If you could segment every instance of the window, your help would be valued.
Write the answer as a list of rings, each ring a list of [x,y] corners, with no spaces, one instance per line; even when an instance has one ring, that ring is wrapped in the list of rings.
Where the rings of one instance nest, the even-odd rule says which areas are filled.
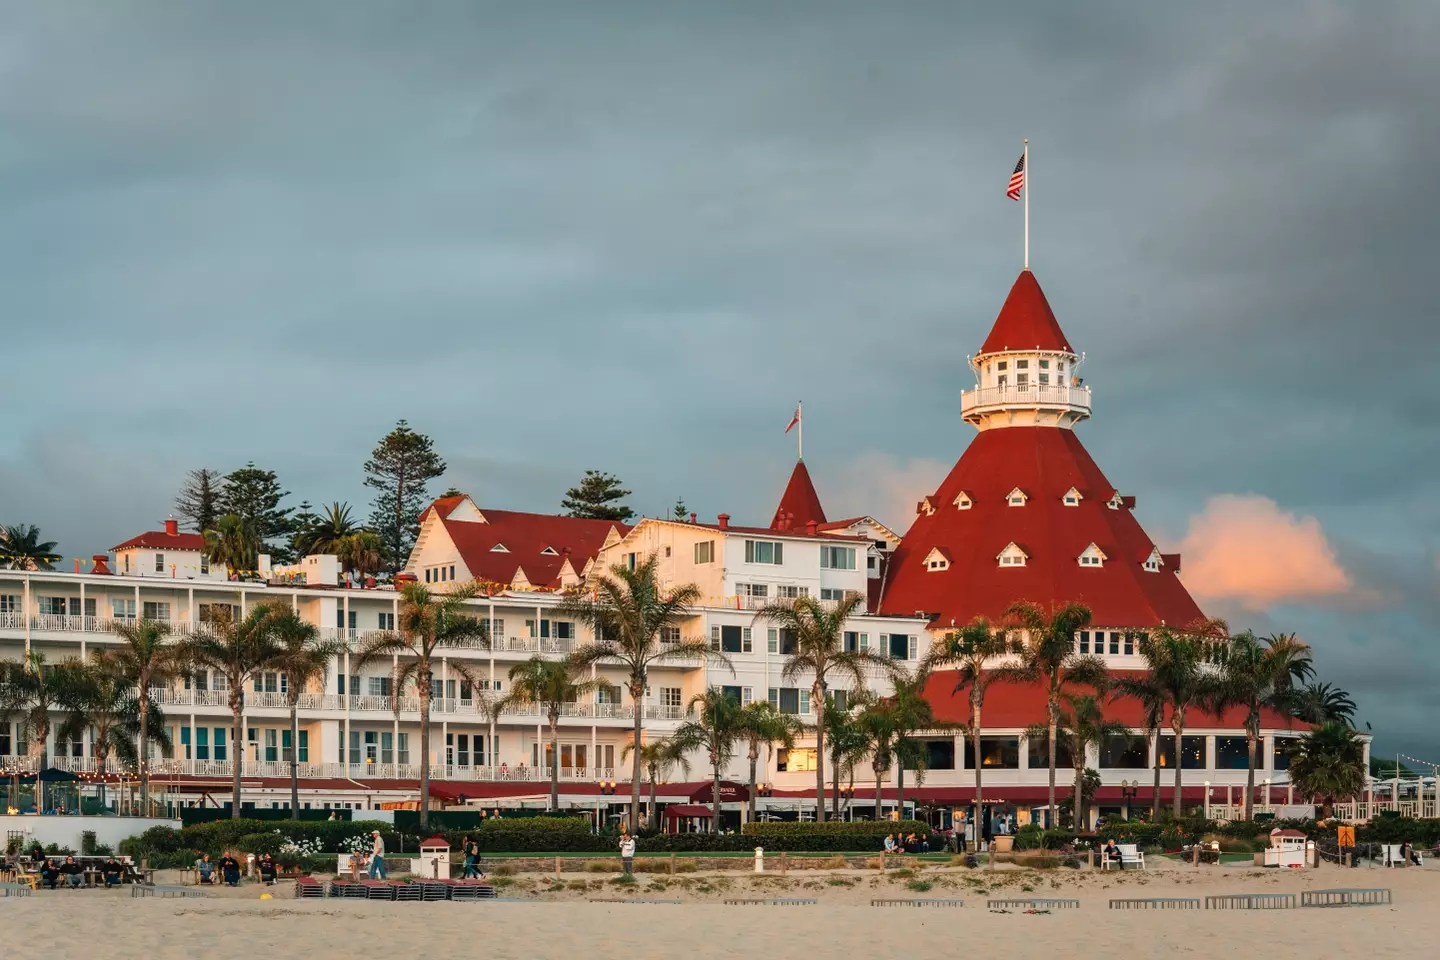
[[[784,688],[769,688],[769,699],[771,704],[782,713],[794,715],[798,714],[809,713],[809,690],[803,690],[793,687]]]
[[[694,544],[694,564],[706,564],[714,562],[714,540],[710,541],[705,541]]]
[[[19,605],[20,597],[16,595],[0,594],[0,614],[12,614],[19,612]]]
[[[1100,753],[1100,767],[1110,769],[1147,769],[1149,764],[1147,739],[1143,736],[1122,735],[1106,737]]]
[[[239,610],[237,605],[221,603],[199,603],[198,608],[198,615],[201,623],[228,622],[233,622],[239,619]]]
[[[490,548],[490,552],[507,553],[509,552],[507,547],[502,543],[497,543]]]
[[[837,588],[822,588],[820,590],[820,599],[823,601],[839,601],[858,593],[857,591]]]
[[[1027,766],[1031,769],[1048,769],[1049,759],[1049,736],[1027,737]],[[1071,742],[1063,736],[1056,739],[1056,759],[1057,769],[1073,769],[1073,752]]]
[[[200,760],[209,760],[209,732],[207,728],[200,727],[195,729],[195,759]],[[188,729],[184,731],[188,733]]]
[[[213,759],[218,762],[223,762],[227,760],[226,749],[226,738],[227,730],[223,727],[217,727],[213,729]]]
[[[1182,769],[1206,769],[1206,738],[1202,736],[1183,736],[1181,764]],[[1157,762],[1160,767],[1173,770],[1175,766],[1175,736],[1160,736],[1157,748]]]
[[[779,628],[778,631],[778,637],[774,638],[778,641],[778,650],[773,650],[770,652],[777,652],[782,655],[786,656],[790,656],[794,654],[796,649],[796,636],[793,630],[786,628]],[[771,631],[771,633],[776,633],[777,631]]]
[[[980,766],[987,769],[1019,769],[1019,737],[994,736],[990,737],[982,736],[980,740]],[[976,769],[976,761],[973,741],[969,738],[965,739],[965,757],[966,769]]]
[[[997,362],[997,371],[1006,371],[1008,368],[1008,362],[1003,360]]]
[[[155,555],[155,565],[154,569],[156,573],[164,573],[165,569],[164,558],[163,552],[157,552]]]
[[[737,586],[737,591],[740,596],[758,599],[764,599],[768,597],[768,586],[764,584],[751,584],[739,583]]]
[[[955,770],[955,745],[954,738],[926,740],[923,744],[927,755],[927,770]]]
[[[377,625],[378,629],[386,631],[394,631],[395,617],[394,612],[380,612],[377,616]]]
[[[1016,375],[1016,386],[1020,389],[1024,389],[1028,387],[1029,377],[1028,373],[1024,372],[1018,372]]]
[[[1028,499],[1028,495],[1020,488],[1016,487],[1007,495],[1007,502],[1009,506],[1016,507],[1023,507]]]
[[[1219,736],[1216,740],[1216,769],[1247,770],[1249,765],[1249,753],[1247,737]],[[1257,755],[1257,762],[1263,762],[1263,757]]]
[[[618,705],[621,703],[621,688],[617,685],[602,685],[596,690],[597,695],[596,702],[599,704]]]
[[[814,772],[816,768],[816,753],[814,748],[783,748],[776,751],[776,768],[778,772]]]
[[[1127,656],[1132,656],[1135,652],[1135,634],[1130,632],[1123,633],[1123,653]]]
[[[387,676],[370,676],[367,680],[368,695],[374,697],[384,697],[390,695],[391,683],[391,678]]]
[[[893,659],[908,660],[917,660],[917,637],[903,634],[882,635],[881,640],[882,649]]]
[[[408,733],[402,731],[398,736],[398,750],[397,763],[404,765],[410,763],[410,753],[408,747]]]
[[[208,554],[202,551],[200,559],[199,569],[202,575],[208,575],[210,571],[209,560]]]
[[[551,546],[546,546],[541,551],[541,555],[557,556],[558,552]]]
[[[1271,753],[1272,769],[1277,772],[1287,770],[1291,761],[1291,751],[1299,744],[1299,738],[1278,736],[1273,738],[1273,744]]]
[[[1028,359],[1021,359],[1016,361],[1016,370],[1023,370],[1028,369],[1029,363]]]
[[[336,612],[336,627],[339,629],[345,629],[347,619],[345,610],[341,607],[337,607]],[[357,623],[357,612],[352,610],[348,615],[348,627],[352,630],[356,629]]]
[[[853,652],[868,651],[868,634],[852,631],[845,631],[843,635],[843,647],[846,652]]]
[[[1120,651],[1120,632],[1111,632],[1109,635],[1109,653],[1112,655],[1118,655]]]
[[[1065,506],[1078,506],[1082,497],[1076,488],[1072,487],[1063,495],[1062,501]]]
[[[848,710],[849,698],[849,691],[842,689],[831,690],[829,697],[829,705],[826,710],[832,709],[842,713]]]
[[[776,595],[779,599],[796,599],[809,596],[809,588],[806,586],[784,585],[778,585]]]
[[[932,572],[938,572],[946,570],[950,567],[950,559],[946,552],[939,547],[934,547],[927,555],[924,562],[925,569]]]
[[[111,602],[112,608],[112,617],[115,619],[125,619],[132,620],[136,618],[136,602],[132,599],[116,599],[112,598]]]
[[[1157,549],[1153,549],[1143,564],[1143,568],[1148,572],[1159,572],[1163,563],[1162,558]]]
[[[1090,654],[1090,631],[1079,631],[1077,638],[1077,649],[1080,654]]]
[[[711,649],[728,653],[745,653],[752,652],[752,637],[751,628],[734,625],[711,625]]]
[[[41,615],[47,615],[62,616],[66,615],[67,609],[66,597],[54,597],[42,596],[37,598],[38,609]]]
[[[385,731],[380,734],[380,762],[386,764],[393,763],[394,737],[392,731]],[[374,735],[372,733],[367,733],[367,740]]]
[[[278,762],[279,757],[278,750],[278,743],[277,730],[271,728],[264,730],[265,736],[265,744],[264,761],[271,763]]]
[[[681,706],[681,688],[675,687],[661,687],[661,702],[664,707],[674,710],[679,710]]]
[[[742,703],[742,689],[739,685],[733,686],[721,686],[722,694],[727,698],[738,704]]]
[[[1121,497],[1117,490],[1107,502],[1107,508],[1114,510],[1118,510],[1124,505]]]
[[[1098,567],[1102,566],[1101,557],[1087,554],[1079,558],[1080,565]]]
[[[144,619],[155,621],[169,621],[170,617],[170,602],[163,602],[145,601],[142,607],[142,615]]]
[[[783,561],[783,544],[779,542],[748,540],[745,543],[745,561],[749,563],[781,565]]]
[[[623,563],[627,569],[634,571],[637,567],[637,555],[635,552],[631,552],[624,555]]]
[[[854,547],[834,546],[821,546],[821,569],[856,570],[856,551]]]
[[[973,505],[973,501],[968,492],[961,490],[954,499],[953,503],[956,508],[962,510],[969,510]]]
[[[661,643],[673,644],[681,642],[681,631],[679,626],[670,625],[660,627],[659,636]]]
[[[997,556],[998,564],[1003,567],[1025,567],[1027,559],[1027,555],[1018,545],[1012,542]]]

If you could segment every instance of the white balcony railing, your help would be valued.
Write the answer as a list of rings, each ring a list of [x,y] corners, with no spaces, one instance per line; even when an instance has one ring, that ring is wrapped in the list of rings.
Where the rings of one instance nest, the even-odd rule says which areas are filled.
[[[987,409],[1012,406],[1083,410],[1087,415],[1091,409],[1091,389],[1085,386],[1053,385],[1042,386],[1032,384],[1023,386],[983,387],[961,392],[962,415],[983,412]]]

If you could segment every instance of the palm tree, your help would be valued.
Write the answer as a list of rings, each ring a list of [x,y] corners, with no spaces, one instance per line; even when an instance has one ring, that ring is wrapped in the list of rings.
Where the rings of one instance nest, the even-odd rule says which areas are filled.
[[[1212,702],[1220,689],[1220,675],[1208,668],[1214,643],[1201,633],[1181,633],[1163,628],[1140,637],[1137,649],[1146,662],[1148,671],[1169,715],[1169,722],[1176,744],[1174,774],[1173,816],[1178,820],[1182,814],[1183,737],[1188,709],[1198,708]],[[1157,767],[1161,760],[1157,743]]]
[[[1317,725],[1332,721],[1340,721],[1349,724],[1353,722],[1356,710],[1356,704],[1347,692],[1327,682],[1309,684],[1292,690],[1286,712],[1304,722]]]
[[[1088,820],[1084,797],[1084,780],[1087,753],[1090,746],[1102,747],[1108,737],[1129,735],[1129,729],[1121,723],[1104,719],[1102,700],[1095,696],[1065,693],[1058,733],[1070,749],[1074,778],[1072,806],[1075,830],[1087,829]],[[1033,729],[1031,735],[1046,736],[1044,726]]]
[[[551,787],[550,810],[559,811],[559,773],[560,753],[558,739],[558,724],[565,705],[577,702],[580,697],[592,692],[604,684],[603,678],[580,679],[575,663],[571,659],[549,660],[537,655],[512,667],[509,672],[511,692],[496,707],[501,710],[509,706],[535,706],[544,710],[549,724],[551,761]]]
[[[1008,654],[1018,652],[1004,633],[993,630],[989,622],[983,618],[977,618],[959,631],[947,634],[926,660],[926,672],[944,668],[955,668],[957,676],[954,692],[968,691],[970,718],[967,731],[971,740],[974,763],[976,810],[978,815],[983,795],[980,739],[981,735],[983,703],[990,684],[1000,678],[994,671],[994,664]]]
[[[832,819],[840,819],[841,779],[847,777],[853,787],[854,766],[869,754],[870,746],[868,731],[852,705],[847,704],[847,709],[836,708],[833,698],[826,706],[825,717],[827,745],[831,767],[831,793],[830,798]]]
[[[643,744],[639,748],[642,766],[646,773],[649,783],[648,811],[646,820],[653,830],[656,820],[657,794],[657,782],[665,778],[670,770],[678,768],[688,775],[690,767],[683,748],[678,748],[672,738],[659,738]],[[625,743],[621,756],[622,762],[635,750],[634,743]]]
[[[1364,788],[1366,771],[1364,766],[1363,745],[1349,725],[1339,721],[1328,721],[1292,745],[1288,774],[1297,791],[1309,798],[1322,797],[1324,816],[1329,817],[1331,805],[1338,798],[1355,797],[1361,794]]]
[[[351,508],[348,503],[332,502],[324,511],[310,529],[306,544],[308,553],[329,554],[339,554],[341,543],[358,529],[351,516]]]
[[[867,651],[845,651],[841,641],[846,622],[862,608],[865,599],[859,594],[849,594],[828,608],[818,600],[808,596],[767,604],[757,614],[757,618],[776,625],[779,630],[790,635],[792,646],[781,671],[782,679],[793,682],[808,676],[811,680],[811,705],[815,712],[816,752],[816,822],[825,820],[825,713],[831,677],[849,677],[857,687],[863,685],[867,666],[891,671],[892,661]]]
[[[419,828],[427,829],[430,800],[430,761],[431,707],[433,692],[432,664],[439,648],[480,638],[486,634],[481,621],[466,614],[464,603],[476,595],[477,587],[472,583],[461,584],[444,595],[434,594],[422,584],[411,581],[401,589],[401,601],[396,631],[372,635],[363,643],[355,662],[359,667],[383,658],[398,658],[392,677],[395,708],[398,717],[402,701],[401,693],[406,683],[413,683],[417,689],[420,718],[420,785]],[[481,679],[464,661],[451,660],[447,668],[477,691],[483,687]]]
[[[893,691],[888,701],[890,711],[889,724],[893,739],[893,752],[897,775],[897,811],[903,816],[906,769],[915,772],[917,785],[922,784],[928,765],[928,752],[923,743],[915,738],[915,734],[925,731],[953,729],[953,725],[936,720],[931,702],[923,695],[930,679],[923,665],[912,674],[897,673],[893,680]]]
[[[1091,611],[1082,604],[1068,603],[1056,607],[1047,615],[1041,607],[1032,603],[1023,602],[1012,605],[1006,615],[1017,621],[1027,636],[1019,646],[1019,663],[999,668],[997,672],[1001,678],[1011,682],[1042,685],[1046,694],[1048,742],[1048,799],[1047,820],[1053,818],[1056,807],[1056,740],[1063,694],[1077,686],[1100,688],[1109,674],[1101,657],[1079,654],[1076,650],[1077,633],[1090,625]]]
[[[234,513],[227,513],[217,518],[214,528],[204,531],[206,551],[211,562],[224,565],[232,577],[243,572],[254,571],[257,566],[260,540],[251,522]]]
[[[293,609],[275,613],[269,625],[275,648],[272,664],[286,679],[286,698],[289,709],[291,741],[289,756],[291,787],[291,809],[293,817],[299,816],[298,767],[299,743],[298,704],[302,694],[313,680],[323,680],[333,659],[344,651],[345,643],[340,640],[321,640],[317,627],[305,620]]]
[[[152,699],[152,688],[167,685],[183,671],[183,649],[171,640],[168,623],[143,619],[135,621],[114,621],[111,628],[122,644],[111,652],[111,661],[124,679],[136,687],[138,716],[137,749],[137,770],[142,808],[148,809],[149,770],[148,764],[151,742],[164,743],[161,724],[150,724],[151,716],[160,714]]]
[[[793,747],[795,739],[805,728],[797,716],[782,713],[766,700],[756,700],[742,707],[739,722],[741,739],[746,745],[749,764],[749,803],[748,820],[754,821],[756,817],[757,767],[761,746],[778,744],[787,749]]]
[[[22,727],[29,732],[30,740],[27,746],[27,755],[37,757],[40,770],[46,766],[47,748],[52,725],[50,714],[55,707],[56,687],[52,680],[53,668],[47,666],[45,655],[33,650],[20,660],[0,662],[0,722],[8,723],[12,717],[18,717]]]
[[[188,670],[211,670],[225,678],[232,717],[232,819],[241,817],[241,782],[245,741],[243,722],[246,686],[258,672],[275,668],[280,651],[274,635],[273,622],[286,612],[277,604],[260,604],[239,620],[233,620],[227,608],[221,606],[202,630],[190,632],[184,640],[181,658]]]
[[[717,687],[712,687],[702,693],[694,696],[689,705],[692,716],[681,724],[670,737],[679,750],[703,750],[707,752],[712,769],[712,819],[711,832],[718,835],[720,827],[721,791],[721,773],[734,757],[736,743],[743,735],[740,704]]]
[[[669,663],[710,658],[727,663],[723,655],[710,652],[708,641],[688,638],[675,643],[661,643],[658,636],[663,627],[676,626],[689,618],[691,609],[703,594],[694,583],[662,588],[657,579],[657,558],[652,553],[633,567],[621,563],[596,579],[591,597],[571,597],[559,606],[561,613],[591,627],[596,640],[574,652],[576,665],[617,664],[626,672],[634,713],[633,743],[643,743],[643,701],[652,667]],[[630,830],[637,831],[640,802],[641,757],[638,751],[632,754]]]
[[[378,572],[383,567],[384,545],[382,538],[375,532],[368,530],[360,530],[341,538],[336,544],[335,552],[346,570],[354,575],[357,582],[363,582],[368,575]]]
[[[1158,748],[1160,732],[1165,725],[1166,707],[1166,694],[1155,678],[1154,673],[1147,672],[1114,680],[1111,684],[1112,691],[1119,697],[1129,697],[1137,700],[1140,705],[1148,753],[1154,755],[1152,810],[1154,816],[1158,818],[1161,806],[1161,774],[1160,753]]]
[[[33,525],[19,525],[0,527],[0,567],[16,570],[47,571],[54,569],[54,564],[63,558],[54,551],[56,541],[40,541],[40,529]]]
[[[1248,631],[1234,638],[1223,654],[1218,688],[1212,705],[1217,717],[1232,707],[1244,709],[1248,756],[1244,819],[1252,820],[1254,787],[1262,708],[1286,711],[1292,705],[1295,683],[1309,678],[1313,672],[1310,648],[1293,634],[1274,635],[1261,640]]]
[[[867,692],[857,720],[867,737],[871,765],[875,780],[875,796],[874,819],[878,821],[883,818],[883,784],[896,757],[895,709],[892,701]]]
[[[71,660],[59,665],[51,676],[56,689],[55,702],[65,713],[56,733],[57,742],[80,740],[87,729],[93,729],[93,749],[98,773],[106,774],[112,752],[125,764],[136,764],[139,754],[137,747],[141,723],[139,697],[113,652],[97,650],[88,661]],[[167,752],[171,745],[164,729],[164,718],[158,707],[150,705],[150,717],[157,722],[155,741]]]

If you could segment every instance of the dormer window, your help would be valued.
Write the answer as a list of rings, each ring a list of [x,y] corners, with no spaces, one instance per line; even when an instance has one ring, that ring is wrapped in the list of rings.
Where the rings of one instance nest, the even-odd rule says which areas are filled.
[[[936,510],[927,496],[917,504],[917,514],[922,513],[926,516],[932,516]]]
[[[1093,541],[1078,558],[1079,565],[1083,567],[1093,567],[1098,568],[1103,566],[1106,556]]]
[[[1072,507],[1078,506],[1083,497],[1076,488],[1072,486],[1063,496],[1062,501],[1065,506]]]
[[[1148,572],[1159,573],[1163,565],[1163,559],[1158,549],[1153,548],[1148,557],[1144,560],[1142,565],[1144,570]]]
[[[1015,487],[1006,497],[1008,504],[1013,507],[1023,507],[1028,499],[1027,495],[1020,487]]]
[[[963,510],[969,510],[973,505],[973,500],[967,491],[962,490],[956,496],[953,501],[954,506],[958,509]]]
[[[1121,495],[1116,490],[1106,504],[1109,509],[1116,510],[1121,509],[1123,503]]]
[[[540,551],[542,555],[554,556],[558,556],[558,552],[553,547],[547,546]]]
[[[997,562],[1002,567],[1025,567],[1029,555],[1017,544],[1011,541],[997,556]]]
[[[498,543],[491,547],[489,552],[504,553],[509,553],[508,548],[502,543]]]
[[[997,370],[1002,372],[1008,370],[1008,362],[1003,360],[997,362]]]
[[[933,572],[948,570],[951,564],[951,558],[947,550],[937,546],[931,550],[924,560],[925,570]]]

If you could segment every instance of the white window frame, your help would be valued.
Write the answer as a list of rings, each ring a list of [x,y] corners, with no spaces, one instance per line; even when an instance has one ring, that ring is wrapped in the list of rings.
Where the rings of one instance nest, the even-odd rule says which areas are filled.
[[[768,540],[745,540],[745,563],[783,566],[783,542]],[[762,552],[770,553],[770,559],[760,559]]]
[[[852,571],[856,569],[856,548],[851,546],[823,545],[820,547],[821,569],[848,570]],[[834,563],[838,558],[840,563]]]
[[[699,565],[713,563],[715,552],[714,548],[715,544],[715,540],[707,540],[694,543],[694,564]]]

